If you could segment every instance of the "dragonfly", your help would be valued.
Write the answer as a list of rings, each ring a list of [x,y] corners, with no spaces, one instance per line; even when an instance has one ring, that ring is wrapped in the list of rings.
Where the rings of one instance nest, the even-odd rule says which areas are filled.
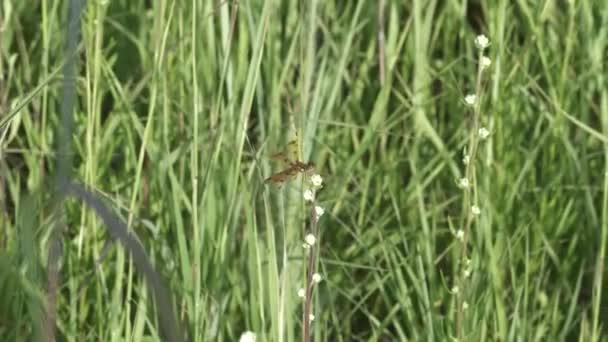
[[[271,183],[280,186],[293,179],[299,174],[310,175],[314,170],[315,166],[313,162],[304,162],[299,160],[299,145],[297,137],[288,143],[284,151],[274,154],[270,158],[281,162],[281,163],[287,167],[281,171],[276,173],[265,179],[264,183],[268,184]]]

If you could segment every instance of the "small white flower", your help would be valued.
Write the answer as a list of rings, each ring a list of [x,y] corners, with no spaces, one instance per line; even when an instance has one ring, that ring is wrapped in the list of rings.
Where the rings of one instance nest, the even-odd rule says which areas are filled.
[[[309,317],[309,321],[312,321],[310,322],[314,321],[315,317],[313,314],[310,314]]]
[[[306,293],[306,292],[304,288],[300,288],[297,293],[298,297],[303,298],[305,297]]]
[[[464,302],[463,303],[463,310],[467,310],[469,306],[469,305],[466,301]]]
[[[482,50],[488,47],[489,45],[489,40],[485,35],[481,34],[476,37],[474,42],[475,42],[476,47],[481,50]]]
[[[470,160],[470,156],[468,154],[467,147],[466,145],[463,149],[462,154],[463,154],[463,158],[462,160],[465,165],[467,165],[468,164]]]
[[[321,187],[322,185],[323,180],[321,176],[318,174],[313,174],[310,179],[311,183],[316,187]]]
[[[481,211],[479,207],[477,205],[473,205],[471,208],[471,210],[472,214],[476,216],[479,215],[480,215]]]
[[[455,234],[456,239],[461,240],[459,241],[463,241],[464,237],[464,231],[460,229],[456,231]]]
[[[322,278],[322,276],[318,273],[314,273],[312,276],[312,280],[314,283],[318,283],[321,282]]]
[[[466,95],[464,99],[465,103],[470,106],[474,106],[477,100],[477,96],[474,94],[468,94],[470,95]]]
[[[482,56],[480,62],[481,68],[484,69],[488,68],[491,64],[492,62],[490,58],[486,56]]]
[[[458,180],[458,186],[461,188],[465,189],[469,187],[470,185],[469,180],[466,178],[460,178],[462,179]]]
[[[240,342],[255,342],[256,340],[256,334],[250,331],[246,331],[240,336],[239,341]]]
[[[325,210],[320,206],[315,206],[315,211],[317,218],[317,219],[321,217],[324,214]]]
[[[316,238],[313,234],[309,234],[305,236],[305,241],[309,246],[313,246],[316,242]]]
[[[454,286],[451,290],[452,294],[457,294],[459,293],[459,289],[458,286]]]
[[[467,270],[466,268],[463,272],[464,277],[467,278],[471,275],[471,270],[467,268]]]
[[[310,202],[314,201],[314,192],[310,189],[306,189],[303,194],[304,200]]]
[[[479,136],[482,140],[487,138],[490,134],[489,130],[487,128],[483,127],[481,127],[478,132]]]

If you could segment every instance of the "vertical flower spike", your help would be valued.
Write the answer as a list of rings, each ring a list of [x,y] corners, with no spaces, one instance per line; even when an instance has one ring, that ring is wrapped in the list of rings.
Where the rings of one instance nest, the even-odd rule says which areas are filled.
[[[455,304],[455,341],[467,341],[471,334],[469,322],[474,318],[465,312],[469,306],[468,300],[476,300],[474,291],[467,291],[470,285],[473,270],[468,254],[477,248],[477,244],[468,241],[467,236],[475,236],[477,232],[486,222],[479,220],[481,213],[479,203],[477,175],[480,174],[477,163],[483,161],[488,161],[487,155],[480,154],[482,150],[480,144],[490,136],[490,130],[484,126],[484,99],[486,95],[484,79],[486,75],[485,70],[491,67],[492,61],[485,50],[490,46],[490,39],[482,34],[473,38],[476,49],[473,53],[477,58],[476,73],[474,80],[474,90],[464,98],[464,103],[471,107],[464,112],[470,112],[470,122],[466,133],[468,146],[466,146],[463,154],[464,172],[465,177],[460,180],[458,184],[463,189],[462,202],[462,218],[463,226],[453,233],[456,239],[461,242],[455,275],[450,293],[454,296]],[[487,167],[489,163],[482,165]],[[485,181],[479,184],[487,184]]]

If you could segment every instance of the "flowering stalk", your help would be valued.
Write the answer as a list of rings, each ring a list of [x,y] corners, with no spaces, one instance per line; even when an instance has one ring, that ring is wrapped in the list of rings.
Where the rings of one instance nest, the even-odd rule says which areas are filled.
[[[310,341],[310,332],[311,322],[310,318],[312,306],[312,295],[313,283],[312,278],[314,271],[315,257],[316,251],[313,245],[308,250],[307,262],[306,271],[306,282],[304,302],[304,307],[302,320],[303,324],[303,341]],[[316,235],[318,228],[318,220],[314,211],[314,205],[313,207],[311,217],[311,228],[312,234]]]
[[[306,342],[310,341],[311,331],[311,323],[315,317],[312,313],[312,293],[314,285],[321,281],[321,276],[317,273],[315,273],[315,269],[317,253],[315,248],[318,234],[319,218],[324,214],[324,209],[316,204],[315,197],[315,189],[321,188],[322,182],[322,178],[318,175],[314,175],[310,178],[314,189],[309,189],[304,192],[304,199],[311,203],[310,218],[310,233],[306,235],[304,247],[307,252],[306,271],[305,288],[300,290],[299,295],[304,298],[304,306],[302,320],[302,341]]]
[[[467,252],[468,240],[473,222],[476,216],[481,215],[481,209],[476,205],[477,201],[476,173],[475,162],[480,139],[486,139],[490,132],[485,128],[481,126],[481,112],[482,78],[483,71],[490,66],[491,60],[483,54],[485,49],[489,46],[489,41],[484,35],[476,36],[475,44],[479,51],[478,56],[478,64],[475,88],[475,94],[465,96],[465,103],[473,108],[472,130],[469,135],[469,145],[470,149],[466,151],[462,161],[465,163],[465,177],[459,181],[459,185],[463,188],[463,218],[464,222],[460,222],[463,229],[457,232],[457,238],[462,244],[460,261],[464,266],[457,276],[457,284],[452,292],[453,294],[457,295],[457,339],[461,341],[463,333],[464,312],[469,304],[465,301],[466,281],[471,274],[470,261]]]

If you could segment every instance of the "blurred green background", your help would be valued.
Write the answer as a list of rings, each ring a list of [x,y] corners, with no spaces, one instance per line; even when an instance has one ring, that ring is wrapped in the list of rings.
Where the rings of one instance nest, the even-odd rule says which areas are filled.
[[[359,0],[354,1],[282,0],[203,1],[89,0],[82,13],[74,117],[72,178],[94,190],[132,229],[170,290],[180,322],[192,341],[237,341],[244,331],[254,331],[259,341],[301,341],[302,301],[296,294],[303,285],[305,272],[303,238],[308,225],[301,177],[281,187],[264,185],[263,180],[278,169],[268,157],[288,143],[293,122],[300,136],[303,161],[314,161],[325,182],[317,200],[327,211],[320,219],[318,271],[324,279],[314,290],[314,341],[518,341],[607,341],[608,302],[604,260],[608,233],[608,91],[606,76],[608,8],[602,0],[433,1]],[[51,228],[54,224],[52,187],[57,165],[56,150],[62,93],[62,65],[66,60],[67,1],[2,1],[0,19],[0,335],[4,341],[31,341],[44,335]],[[149,287],[120,245],[114,243],[97,215],[72,198],[65,203],[65,222],[62,226],[55,338],[59,341],[155,341],[161,338]],[[473,40],[482,33],[491,40],[488,48],[480,52]],[[481,72],[478,62],[482,52],[493,63]],[[471,109],[463,99],[474,92],[479,102]],[[471,187],[462,190],[457,183],[466,175]],[[479,127],[488,128],[489,138],[479,139]],[[481,215],[472,217],[469,206],[478,205]],[[468,165],[463,164],[463,152],[471,156]]]

